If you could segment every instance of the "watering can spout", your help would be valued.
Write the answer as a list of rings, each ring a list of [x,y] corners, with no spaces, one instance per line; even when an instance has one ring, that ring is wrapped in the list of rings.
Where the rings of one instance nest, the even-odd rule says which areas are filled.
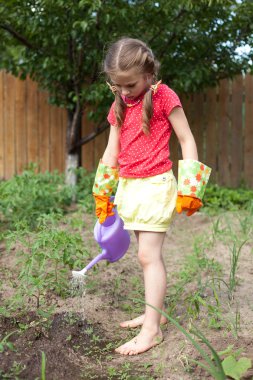
[[[107,254],[107,250],[105,249],[103,249],[101,253],[98,255],[85,267],[86,271],[88,271],[90,269],[101,260],[105,259]]]

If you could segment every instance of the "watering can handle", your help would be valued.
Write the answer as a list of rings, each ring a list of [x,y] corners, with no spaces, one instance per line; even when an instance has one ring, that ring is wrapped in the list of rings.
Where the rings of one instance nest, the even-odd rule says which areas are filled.
[[[86,272],[88,270],[96,264],[101,260],[105,259],[104,258],[107,254],[107,250],[105,249],[103,249],[101,253],[96,256],[85,268]]]

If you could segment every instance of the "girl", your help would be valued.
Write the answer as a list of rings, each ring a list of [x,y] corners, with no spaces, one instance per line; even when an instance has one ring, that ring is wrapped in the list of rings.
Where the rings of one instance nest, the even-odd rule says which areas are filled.
[[[93,188],[96,204],[96,213],[101,223],[113,212],[109,196],[117,189],[115,200],[118,212],[124,222],[124,228],[134,230],[138,244],[138,257],[144,273],[145,301],[156,308],[163,309],[166,289],[166,272],[162,255],[162,248],[165,235],[175,213],[176,203],[178,212],[187,211],[189,216],[202,206],[201,199],[211,169],[198,162],[197,148],[178,96],[169,87],[157,80],[159,65],[149,47],[142,41],[130,38],[122,38],[111,45],[104,60],[104,71],[110,81],[109,85],[115,96],[115,100],[111,107],[108,117],[111,128],[107,147],[99,164]],[[166,321],[154,308],[146,305],[144,314],[132,320],[121,323],[121,327],[133,327],[142,326],[139,334],[133,339],[117,348],[116,352],[125,355],[134,355],[145,352],[163,340],[160,324]],[[181,146],[183,158],[179,176],[179,190],[172,170],[172,163],[169,158],[169,141],[173,127]]]

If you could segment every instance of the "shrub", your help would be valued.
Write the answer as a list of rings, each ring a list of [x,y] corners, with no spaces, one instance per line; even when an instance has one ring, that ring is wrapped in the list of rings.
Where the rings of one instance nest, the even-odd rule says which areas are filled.
[[[204,205],[206,210],[212,212],[216,212],[220,210],[227,210],[231,211],[242,210],[249,210],[253,208],[253,190],[242,188],[234,189],[223,187],[217,185],[209,184],[206,190],[204,198]]]
[[[52,173],[47,172],[43,173],[40,172],[36,173],[36,166],[33,165],[20,175],[16,175],[9,180],[0,182],[0,212],[5,218],[11,229],[18,222],[23,221],[29,225],[32,229],[36,227],[38,218],[41,214],[58,213],[62,213],[65,206],[70,205],[73,195],[73,189],[72,189],[64,184],[64,175],[60,174],[56,171]]]

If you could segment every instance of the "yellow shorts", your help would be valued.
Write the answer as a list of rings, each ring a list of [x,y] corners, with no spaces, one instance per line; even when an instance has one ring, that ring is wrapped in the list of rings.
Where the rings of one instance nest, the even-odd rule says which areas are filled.
[[[177,196],[177,183],[172,171],[172,170],[155,176],[143,178],[119,178],[119,183],[114,202],[117,206],[118,213],[123,220],[125,229],[133,230],[150,231],[165,232],[168,228],[174,216]]]

